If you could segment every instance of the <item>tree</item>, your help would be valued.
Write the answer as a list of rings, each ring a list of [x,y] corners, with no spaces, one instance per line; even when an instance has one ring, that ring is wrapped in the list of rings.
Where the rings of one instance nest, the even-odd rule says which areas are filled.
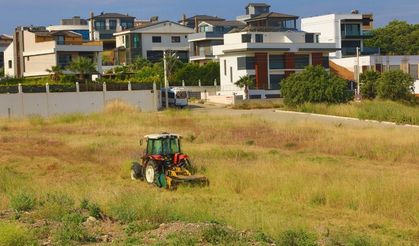
[[[365,46],[376,47],[380,48],[382,54],[395,55],[419,55],[419,24],[409,24],[404,21],[394,20],[384,27],[376,29],[372,31],[373,37],[370,39],[365,41]]]
[[[63,71],[62,67],[58,66],[53,66],[49,69],[46,69],[46,72],[48,72],[50,77],[53,81],[58,81],[63,73]]]
[[[379,79],[380,75],[380,74],[374,71],[370,70],[366,72],[361,74],[360,77],[360,86],[362,98],[368,99],[372,99],[376,98],[377,94],[377,80]]]
[[[215,80],[219,78],[219,63],[215,62],[210,62],[206,64],[201,65],[194,63],[190,63],[186,64],[182,67],[180,69],[176,70],[174,76],[174,80],[179,83],[184,80],[186,85],[198,85],[198,81],[201,80],[202,85],[213,85]]]
[[[140,70],[145,67],[151,67],[152,65],[152,63],[148,60],[139,56],[135,58],[132,63],[128,65],[130,71],[133,72]]]
[[[397,100],[410,100],[412,97],[414,81],[412,77],[408,74],[404,73],[400,70],[394,70],[388,71],[383,73],[380,77],[377,82],[377,94],[380,98],[384,99]]]
[[[85,77],[86,75],[90,75],[96,72],[96,66],[91,59],[84,57],[79,57],[71,63],[68,67],[69,70],[79,74],[79,79],[81,82],[85,82]]]
[[[240,79],[234,83],[234,84],[240,88],[244,88],[245,99],[249,99],[249,87],[253,86],[254,84],[254,79],[251,77],[247,75],[245,76],[240,77]]]
[[[299,105],[307,102],[316,103],[326,102],[327,103],[342,103],[347,102],[353,98],[353,94],[348,91],[347,85],[346,81],[327,71],[321,66],[310,66],[300,73],[295,73],[282,81],[281,92],[284,98],[284,103],[288,105]]]

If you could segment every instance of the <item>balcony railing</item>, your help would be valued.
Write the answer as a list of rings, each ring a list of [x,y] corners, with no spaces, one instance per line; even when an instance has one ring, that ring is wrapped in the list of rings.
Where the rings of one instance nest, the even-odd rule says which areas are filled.
[[[188,40],[195,40],[202,39],[223,38],[223,35],[225,34],[218,32],[204,32],[202,33],[197,33],[189,34],[188,36]]]
[[[371,38],[373,36],[371,31],[351,31],[345,30],[347,31],[342,31],[341,34],[342,38]]]
[[[380,54],[380,48],[372,47],[365,47],[361,49],[360,54],[361,55],[371,55]],[[357,51],[355,50],[358,48],[352,47],[348,47],[346,48],[342,48],[341,51],[343,56],[355,56],[357,55]]]
[[[59,45],[75,45],[92,46],[101,46],[102,44],[102,42],[100,41],[90,41],[86,42],[78,40],[67,40],[63,41],[59,40],[56,40],[56,44]]]

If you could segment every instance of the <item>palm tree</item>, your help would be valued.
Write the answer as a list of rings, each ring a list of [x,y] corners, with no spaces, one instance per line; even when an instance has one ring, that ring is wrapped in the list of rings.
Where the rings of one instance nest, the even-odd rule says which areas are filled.
[[[51,75],[49,75],[52,80],[54,81],[58,81],[60,77],[63,73],[63,70],[61,66],[52,66],[50,69],[46,69],[46,71]]]
[[[85,75],[90,75],[97,72],[96,70],[96,66],[91,59],[84,57],[79,57],[71,63],[68,67],[69,70],[79,74],[79,79],[81,82],[85,82]]]
[[[253,86],[254,84],[254,79],[248,75],[244,76],[241,76],[239,80],[234,83],[234,84],[240,88],[244,88],[245,99],[249,99],[249,95],[248,97],[249,91],[249,87]]]

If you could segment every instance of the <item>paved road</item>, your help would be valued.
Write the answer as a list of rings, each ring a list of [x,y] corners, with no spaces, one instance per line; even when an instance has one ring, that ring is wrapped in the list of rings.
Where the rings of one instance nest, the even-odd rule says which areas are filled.
[[[288,123],[297,122],[313,122],[334,125],[357,127],[365,128],[372,127],[395,128],[417,129],[419,132],[419,126],[414,126],[398,125],[391,123],[372,121],[367,121],[350,118],[331,116],[285,111],[270,109],[241,110],[236,110],[227,108],[223,105],[211,104],[190,104],[191,111],[197,113],[204,113],[218,115],[235,116],[248,115],[278,122]]]

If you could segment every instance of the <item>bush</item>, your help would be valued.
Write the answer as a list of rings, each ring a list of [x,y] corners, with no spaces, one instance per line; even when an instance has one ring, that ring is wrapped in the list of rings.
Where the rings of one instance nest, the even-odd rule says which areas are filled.
[[[330,73],[320,66],[309,66],[302,72],[293,74],[283,81],[281,91],[284,98],[284,103],[287,105],[298,105],[306,102],[319,103],[323,102],[330,103],[342,103],[347,102],[352,99],[353,95],[348,90],[346,81]]]
[[[394,70],[392,71],[388,71],[383,73],[380,77],[377,82],[377,93],[379,97],[383,99],[398,100],[410,100],[412,97],[414,81],[410,75],[406,74],[399,70]]]
[[[90,203],[88,206],[89,214],[89,216],[91,216],[97,219],[103,218],[102,217],[102,212],[98,204],[94,203]]]
[[[40,202],[41,207],[39,210],[40,217],[59,221],[62,220],[63,217],[74,209],[74,200],[70,197],[67,195],[63,193],[48,193],[45,198],[45,199]]]
[[[10,205],[12,209],[13,209],[18,212],[27,211],[29,211],[34,208],[35,204],[35,198],[31,195],[25,192],[19,192],[19,193],[11,197]]]
[[[316,246],[318,245],[316,241],[317,239],[315,235],[307,232],[305,230],[301,229],[294,229],[290,230],[287,230],[281,233],[279,240],[278,245],[289,246]]]
[[[376,98],[377,94],[377,80],[379,79],[380,75],[380,74],[374,71],[370,70],[360,75],[360,86],[362,98],[367,99],[372,99]]]
[[[204,230],[202,236],[205,242],[213,244],[227,244],[239,241],[240,237],[237,233],[229,229],[228,229],[221,225],[216,224],[211,226]]]
[[[0,245],[5,246],[21,246],[34,245],[38,245],[38,243],[32,233],[22,226],[19,225],[14,223],[10,223],[0,222]]]
[[[59,245],[66,245],[71,244],[72,241],[81,242],[85,242],[91,240],[86,230],[83,226],[82,223],[84,220],[83,216],[77,213],[70,213],[72,214],[65,215],[62,220],[62,224],[57,230],[54,236],[55,241],[57,241]]]

